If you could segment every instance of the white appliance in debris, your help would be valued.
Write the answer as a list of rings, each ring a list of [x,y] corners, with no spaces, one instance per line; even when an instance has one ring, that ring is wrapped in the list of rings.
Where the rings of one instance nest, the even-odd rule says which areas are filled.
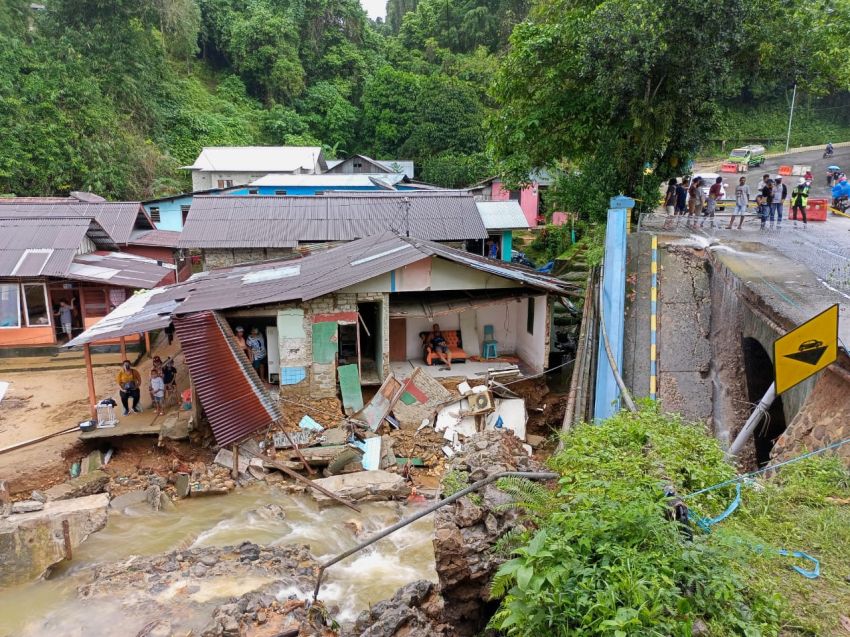
[[[269,383],[278,383],[280,378],[280,354],[278,332],[277,326],[270,326],[266,328],[266,333],[268,380]]]

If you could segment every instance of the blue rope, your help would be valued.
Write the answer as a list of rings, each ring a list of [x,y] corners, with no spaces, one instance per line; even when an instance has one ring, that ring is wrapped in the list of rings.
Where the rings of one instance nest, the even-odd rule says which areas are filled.
[[[742,481],[755,476],[802,460],[839,447],[850,442],[850,436],[835,443],[833,443],[822,448],[773,465],[767,466],[763,468],[716,484],[682,496],[683,499],[735,484],[740,484]]]
[[[693,516],[698,526],[708,533],[711,533],[711,527],[721,522],[731,515],[738,507],[741,501],[741,489],[742,485],[739,481],[736,485],[736,494],[733,500],[725,510],[719,515],[713,518],[706,518],[696,515]]]

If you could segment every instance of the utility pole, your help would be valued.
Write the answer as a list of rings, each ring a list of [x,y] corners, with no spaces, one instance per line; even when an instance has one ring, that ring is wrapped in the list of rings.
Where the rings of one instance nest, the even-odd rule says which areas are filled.
[[[792,100],[790,109],[788,127],[787,131],[785,151],[786,153],[789,151],[791,130],[796,96],[797,83],[796,85],[796,81],[793,88]]]

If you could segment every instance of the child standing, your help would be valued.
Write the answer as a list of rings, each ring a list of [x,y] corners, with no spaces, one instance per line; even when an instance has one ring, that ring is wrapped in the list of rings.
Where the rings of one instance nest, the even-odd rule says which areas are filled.
[[[164,411],[163,407],[165,392],[165,385],[161,371],[155,369],[151,371],[150,390],[153,402],[153,405],[157,412],[157,415],[164,415]]]

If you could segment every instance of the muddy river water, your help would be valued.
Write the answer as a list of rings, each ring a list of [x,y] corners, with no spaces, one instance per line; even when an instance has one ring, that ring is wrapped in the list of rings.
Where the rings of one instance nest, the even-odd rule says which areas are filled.
[[[401,503],[369,503],[361,506],[361,515],[341,506],[319,510],[309,496],[286,494],[270,486],[253,486],[224,496],[182,500],[176,512],[154,513],[145,505],[111,513],[107,526],[76,549],[72,561],[55,569],[49,578],[0,591],[0,637],[49,634],[70,636],[135,635],[137,631],[132,618],[122,614],[120,598],[111,602],[78,600],[76,588],[90,580],[91,565],[124,560],[134,555],[152,555],[189,547],[237,545],[246,540],[262,545],[308,544],[319,561],[348,549],[361,540],[412,512]],[[433,524],[430,515],[327,570],[320,597],[328,604],[339,606],[338,621],[351,621],[372,603],[390,597],[402,585],[417,579],[436,580],[432,542]],[[267,581],[235,578],[203,591],[210,605],[263,586]],[[273,502],[285,508],[285,519],[272,519],[251,512]],[[353,525],[345,522],[357,520],[363,528],[356,537]],[[279,591],[283,597],[294,591]]]

